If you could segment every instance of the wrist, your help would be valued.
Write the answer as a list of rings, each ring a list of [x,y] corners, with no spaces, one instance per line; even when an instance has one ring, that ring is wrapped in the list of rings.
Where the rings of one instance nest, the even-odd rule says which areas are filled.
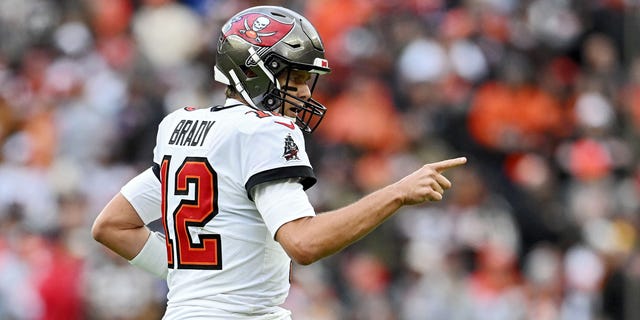
[[[387,193],[393,204],[395,204],[398,208],[404,206],[405,204],[405,198],[401,188],[398,184],[397,182],[390,185],[385,188]]]
[[[132,259],[128,262],[131,264],[161,278],[166,279],[168,270],[166,246],[165,244],[164,235],[156,232],[151,232],[141,251]]]

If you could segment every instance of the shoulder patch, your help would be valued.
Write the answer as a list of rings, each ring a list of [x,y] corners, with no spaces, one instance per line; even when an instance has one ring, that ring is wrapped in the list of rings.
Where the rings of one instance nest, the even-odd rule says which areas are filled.
[[[299,150],[299,149],[295,142],[291,136],[291,134],[287,134],[287,135],[284,140],[284,147],[283,158],[287,161],[295,160],[299,160],[298,154]]]

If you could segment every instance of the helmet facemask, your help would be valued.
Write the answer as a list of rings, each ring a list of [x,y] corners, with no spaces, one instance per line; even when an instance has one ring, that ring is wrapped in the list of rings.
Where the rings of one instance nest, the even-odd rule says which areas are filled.
[[[312,97],[319,75],[316,73],[311,73],[310,96],[306,99],[299,98],[290,92],[295,90],[295,87],[289,86],[290,76],[292,69],[288,68],[281,72],[286,75],[284,83],[277,85],[274,84],[267,92],[262,101],[262,107],[268,111],[275,111],[285,116],[286,103],[291,104],[296,110],[296,123],[304,133],[312,133],[318,126],[324,117],[326,110],[324,106]]]

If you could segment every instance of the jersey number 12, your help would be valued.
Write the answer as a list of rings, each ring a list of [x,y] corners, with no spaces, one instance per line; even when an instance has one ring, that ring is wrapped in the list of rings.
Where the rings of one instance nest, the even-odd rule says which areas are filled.
[[[199,269],[218,270],[222,269],[221,240],[219,234],[195,234],[196,240],[191,229],[200,229],[218,214],[217,199],[218,195],[217,184],[217,175],[206,158],[198,157],[187,157],[175,171],[174,183],[168,184],[170,172],[171,156],[164,156],[160,168],[160,172],[162,188],[162,220],[166,237],[168,268],[173,269],[177,264],[177,269]],[[192,195],[191,199],[183,198],[171,213],[169,211],[167,198],[176,196],[184,197]],[[171,216],[172,224],[167,218]]]

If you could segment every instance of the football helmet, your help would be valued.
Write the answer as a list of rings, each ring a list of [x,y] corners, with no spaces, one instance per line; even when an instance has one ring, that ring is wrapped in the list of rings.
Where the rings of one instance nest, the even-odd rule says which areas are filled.
[[[277,78],[284,72],[289,72],[294,69],[308,71],[313,75],[310,85],[312,93],[319,75],[329,73],[330,69],[324,54],[324,47],[319,35],[311,23],[303,16],[289,9],[276,6],[257,6],[239,12],[223,25],[217,46],[216,63],[214,70],[214,80],[233,87],[251,107],[261,110],[283,113],[285,98],[298,100],[303,107],[298,108],[296,123],[305,132],[310,133],[317,127],[324,116],[326,109],[323,105],[311,98],[305,101],[286,93],[282,88],[288,87],[286,83],[281,85]]]

